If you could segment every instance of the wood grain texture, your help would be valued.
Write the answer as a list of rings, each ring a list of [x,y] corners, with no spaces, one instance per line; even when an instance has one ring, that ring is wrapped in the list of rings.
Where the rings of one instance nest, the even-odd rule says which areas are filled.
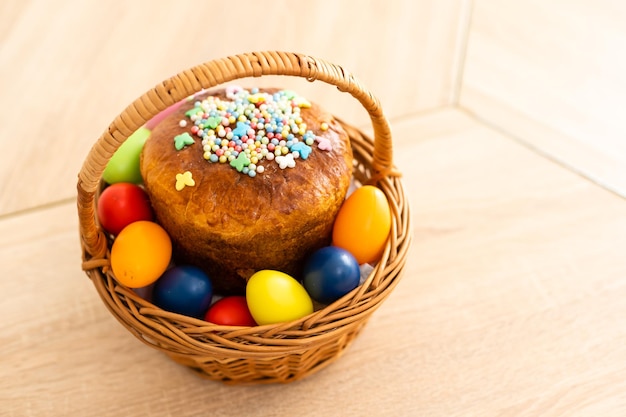
[[[0,414],[8,416],[80,415],[85,416],[132,415],[174,416],[225,415],[466,416],[622,416],[626,410],[626,329],[623,325],[626,272],[622,249],[626,241],[626,202],[567,171],[457,110],[447,110],[395,123],[397,158],[412,203],[415,241],[404,278],[342,358],[320,373],[287,386],[229,387],[202,379],[136,340],[106,311],[80,266],[76,216],[73,202],[0,219],[0,281],[2,329],[0,335]]]
[[[399,0],[384,4],[374,1],[342,1],[290,2],[286,0],[266,3],[249,0],[225,3],[220,1],[116,1],[107,2],[72,0],[53,2],[39,0],[25,1],[7,0],[0,4],[0,108],[3,122],[0,126],[0,142],[3,152],[3,162],[0,166],[0,214],[13,212],[73,196],[78,171],[91,145],[112,120],[133,100],[161,81],[199,63],[229,55],[258,50],[287,50],[313,55],[341,65],[353,73],[379,97],[389,117],[405,115],[450,104],[450,93],[458,40],[455,28],[464,8],[463,0],[425,1],[418,2]],[[260,80],[242,80],[243,85],[278,86],[293,88],[354,124],[365,122],[368,116],[354,99],[329,86],[295,79],[271,77]]]
[[[626,128],[623,122],[623,98],[626,93],[626,55],[622,52],[626,43],[626,3],[610,0],[588,1],[546,1],[537,0],[510,2],[491,0],[474,0],[460,95],[460,104],[484,119],[604,186],[626,196],[626,172],[623,168],[626,163]]]
[[[563,2],[470,0],[368,2],[276,2],[265,4],[244,0],[224,6],[224,2],[124,2],[11,0],[0,3],[0,262],[0,416],[98,416],[140,415],[163,416],[291,415],[310,416],[626,416],[626,329],[624,322],[626,291],[626,201],[603,188],[623,193],[626,188],[621,96],[624,92],[624,5],[610,0]],[[287,386],[229,387],[201,379],[135,339],[108,313],[81,269],[75,202],[76,175],[93,140],[129,102],[163,79],[201,61],[256,49],[286,49],[314,54],[350,68],[380,99],[393,122],[395,153],[411,202],[415,238],[404,278],[342,358],[319,373]],[[279,84],[294,88],[356,124],[366,126],[365,114],[354,101],[329,87],[289,79],[263,80],[259,85]],[[250,36],[241,15],[275,20]],[[436,109],[458,103],[461,109]]]

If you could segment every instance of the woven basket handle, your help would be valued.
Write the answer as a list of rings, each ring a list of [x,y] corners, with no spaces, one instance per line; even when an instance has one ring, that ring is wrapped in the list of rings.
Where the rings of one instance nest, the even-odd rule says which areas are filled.
[[[309,56],[293,53],[268,51],[236,55],[208,62],[184,71],[164,81],[135,100],[115,119],[92,147],[78,175],[78,196],[77,200],[80,230],[84,250],[90,258],[103,259],[106,253],[107,246],[106,236],[100,231],[95,222],[95,199],[103,171],[113,154],[130,135],[161,111],[199,91],[241,78],[268,75],[286,75],[303,77],[310,81],[319,80],[334,85],[341,91],[349,93],[359,101],[369,114],[374,130],[374,147],[371,177],[378,180],[392,172],[392,142],[390,128],[377,99],[356,80],[354,76],[339,66]]]

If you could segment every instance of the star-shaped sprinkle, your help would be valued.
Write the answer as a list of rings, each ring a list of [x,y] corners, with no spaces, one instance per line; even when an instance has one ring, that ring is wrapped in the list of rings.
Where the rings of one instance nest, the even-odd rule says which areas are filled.
[[[243,122],[237,122],[237,126],[236,128],[232,130],[233,135],[235,135],[241,138],[247,134],[249,127],[249,125]]]
[[[283,156],[278,156],[274,159],[279,165],[280,169],[293,168],[294,168],[296,164],[294,159],[293,154],[288,154]]]
[[[310,154],[312,150],[312,148],[304,143],[305,142],[298,142],[294,144],[293,144],[291,148],[291,152],[297,152],[299,153],[299,157],[305,160],[307,159]]]
[[[315,141],[318,142],[318,148],[322,150],[328,151],[332,151],[332,146],[331,142],[327,139],[323,137],[319,136],[315,136]]]
[[[188,132],[185,132],[181,134],[174,137],[174,141],[176,150],[181,150],[186,146],[194,144],[195,142],[193,138]]]
[[[250,165],[250,160],[246,155],[244,152],[240,152],[237,158],[232,160],[230,163],[231,166],[235,168],[238,172],[242,172],[244,168]]]
[[[311,107],[312,103],[290,90],[283,90],[270,94],[263,92],[256,88],[245,89],[237,85],[232,85],[225,88],[226,97],[209,97],[199,101],[199,96],[190,96],[185,113],[187,117],[179,122],[181,129],[190,126],[188,134],[172,135],[176,150],[181,151],[195,143],[200,138],[203,158],[211,162],[228,164],[239,172],[252,176],[263,173],[263,167],[258,164],[265,160],[275,160],[281,169],[294,168],[299,157],[306,160],[314,154],[316,148],[327,151],[332,150],[332,138],[325,138],[321,131],[330,130],[332,119],[320,123],[315,130],[320,132],[320,136],[316,136],[313,130],[307,130],[306,125],[299,116],[301,108]],[[190,172],[177,175],[176,186],[180,191],[194,182]]]
[[[179,191],[183,190],[186,186],[195,186],[195,182],[192,177],[192,173],[189,171],[187,171],[181,174],[176,174],[176,190]]]

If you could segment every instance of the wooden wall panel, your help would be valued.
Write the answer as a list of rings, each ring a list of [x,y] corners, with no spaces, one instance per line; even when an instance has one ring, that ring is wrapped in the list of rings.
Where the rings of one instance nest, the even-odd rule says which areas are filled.
[[[449,104],[458,39],[457,28],[466,3],[462,0],[422,1],[399,0],[388,2],[369,1],[261,2],[246,0],[235,2],[207,1],[114,1],[106,2],[71,0],[57,2],[39,1],[21,2],[10,0],[0,4],[0,107],[3,121],[0,125],[0,145],[6,156],[0,168],[0,214],[14,211],[73,196],[77,173],[88,150],[99,135],[126,105],[160,81],[191,66],[214,58],[256,50],[286,50],[311,54],[342,65],[352,72],[380,98],[389,117],[403,116]],[[323,104],[333,112],[356,124],[368,123],[366,114],[353,99],[329,86],[282,77],[246,83],[288,86]]]
[[[461,106],[476,114],[484,121],[497,127],[604,186],[626,195],[626,129],[623,100],[626,95],[626,55],[623,50],[626,43],[626,3],[608,0],[586,1],[544,1],[540,0],[518,1],[474,0],[460,98]]]

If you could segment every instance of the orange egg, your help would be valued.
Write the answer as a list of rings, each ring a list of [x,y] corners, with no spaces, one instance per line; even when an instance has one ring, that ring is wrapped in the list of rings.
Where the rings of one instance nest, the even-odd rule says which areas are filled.
[[[111,266],[117,281],[126,286],[132,288],[144,287],[153,283],[163,274],[169,265],[172,253],[172,246],[170,238],[166,231],[158,224],[148,221],[138,221],[130,224],[123,229],[116,238],[111,249]]]
[[[366,185],[355,190],[345,201],[339,211],[333,227],[333,245],[340,247],[350,252],[357,260],[359,264],[377,262],[381,257],[391,229],[391,214],[388,202],[384,193],[375,186]]]

